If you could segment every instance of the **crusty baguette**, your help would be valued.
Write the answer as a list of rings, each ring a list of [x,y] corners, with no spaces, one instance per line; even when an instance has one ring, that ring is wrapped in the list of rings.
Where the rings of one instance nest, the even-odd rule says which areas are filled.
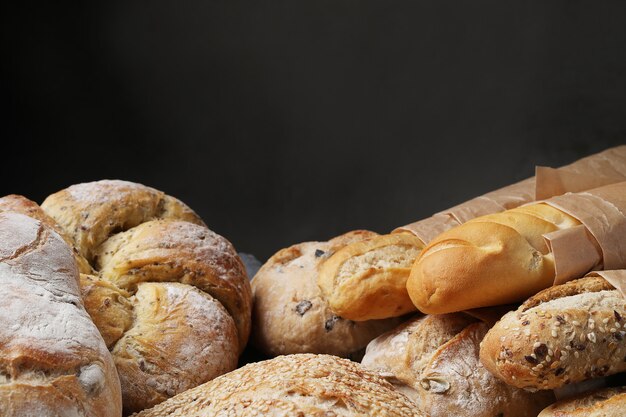
[[[119,379],[112,359],[101,336],[83,306],[78,285],[78,271],[71,249],[55,231],[44,223],[18,213],[8,212],[0,214],[0,413],[3,417],[52,416],[122,417],[122,404]]]
[[[624,417],[626,414],[626,387],[615,387],[602,389],[568,399],[560,401],[548,407],[541,412],[538,417]]]
[[[414,311],[415,307],[407,293],[405,278],[423,246],[422,242],[413,235],[404,233],[374,237],[353,243],[340,249],[323,263],[319,271],[318,284],[332,311],[342,317],[357,321],[395,317]]]
[[[555,400],[551,391],[532,393],[507,385],[489,373],[479,362],[479,344],[488,329],[488,325],[462,313],[453,313],[444,315],[429,315],[414,319],[372,341],[369,345],[362,363],[366,368],[379,372],[416,402],[421,410],[431,417],[440,417],[470,415],[474,417],[519,417],[536,416],[539,411]]]
[[[372,318],[385,318],[397,316],[416,309],[408,303],[406,283],[410,272],[405,266],[426,245],[442,233],[474,218],[515,208],[535,200],[537,191],[542,198],[571,191],[581,191],[626,180],[626,144],[581,159],[565,167],[538,171],[537,186],[533,177],[488,193],[414,223],[395,229],[394,233],[408,234],[418,239],[400,238],[402,245],[390,245],[394,240],[389,234],[370,238],[367,244],[357,243],[347,246],[328,259],[320,275],[320,284],[326,298],[330,300],[331,309],[341,315],[356,321]],[[386,301],[379,305],[369,301],[381,298]],[[489,292],[488,288],[479,288],[480,293]],[[353,275],[348,274],[352,269]]]
[[[344,318],[331,311],[317,284],[319,268],[325,259],[347,244],[377,235],[368,231],[358,230],[344,234],[325,242],[305,242],[280,250],[265,263],[252,280],[254,299],[252,337],[253,344],[264,353],[272,356],[296,353],[323,353],[356,359],[370,340],[400,323],[400,318],[354,322]]]
[[[407,284],[409,295],[420,311],[432,314],[438,314],[521,301],[551,285],[555,277],[554,258],[543,238],[544,234],[577,226],[581,223],[573,217],[547,204],[539,203],[477,218],[441,234],[424,249],[412,269]],[[596,265],[602,263],[601,252],[597,247],[595,257]]]
[[[521,388],[534,389],[554,389],[570,383],[626,371],[626,300],[601,277],[588,277],[549,288],[532,297],[517,310],[506,314],[488,333],[483,341],[480,354],[482,363],[495,375],[507,383]]]
[[[152,408],[133,415],[137,417],[228,416],[247,417],[258,416],[281,417],[314,416],[358,417],[366,416],[397,417],[425,417],[407,397],[393,389],[392,385],[379,376],[366,370],[357,363],[329,355],[295,354],[275,358],[271,360],[249,364],[212,381],[178,395]]]

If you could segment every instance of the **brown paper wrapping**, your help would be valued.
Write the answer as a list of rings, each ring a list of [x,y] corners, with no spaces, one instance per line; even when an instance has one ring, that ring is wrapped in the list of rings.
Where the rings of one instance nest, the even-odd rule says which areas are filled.
[[[392,232],[411,232],[426,244],[441,233],[476,217],[503,211],[534,201],[538,198],[543,199],[562,194],[567,191],[576,192],[626,180],[626,145],[622,145],[582,159],[564,167],[558,169],[539,167],[536,172],[536,176],[478,197],[438,213],[428,218],[397,228]]]
[[[608,185],[580,193],[570,193],[560,196],[553,197],[543,202],[564,212],[579,220],[583,226],[551,233],[544,236],[553,253],[556,270],[555,285],[581,276],[593,269],[600,269],[609,270],[626,268],[626,182]],[[598,248],[602,257],[598,260]]]
[[[585,276],[598,276],[603,278],[618,290],[619,290],[623,297],[626,298],[626,270],[622,269],[623,270],[613,270],[597,271],[593,271]]]

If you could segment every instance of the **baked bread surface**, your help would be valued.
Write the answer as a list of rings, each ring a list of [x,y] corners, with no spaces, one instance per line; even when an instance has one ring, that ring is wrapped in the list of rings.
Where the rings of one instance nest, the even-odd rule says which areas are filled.
[[[343,318],[332,311],[317,284],[319,269],[324,260],[346,244],[376,235],[368,231],[352,231],[326,242],[305,242],[280,250],[266,262],[252,280],[252,285],[254,296],[253,330],[252,340],[255,346],[268,355],[276,355],[298,353],[323,353],[346,357],[355,355],[366,346],[370,340],[400,323],[400,318],[356,322]]]
[[[5,212],[0,214],[0,416],[68,416],[119,417],[122,413],[120,385],[115,366],[102,338],[83,306],[78,285],[78,270],[71,250],[61,236],[43,222],[14,212]]]
[[[564,400],[558,402],[548,407],[541,412],[538,417],[623,417],[626,413],[626,387],[616,387],[603,389]]]
[[[377,375],[364,369],[360,364],[330,355],[294,354],[275,358],[271,360],[249,364],[205,384],[183,393],[152,408],[133,415],[137,417],[217,416],[272,416],[276,417],[323,416],[349,417],[356,416],[424,416],[408,398],[394,389],[392,385]]]
[[[495,375],[508,384],[527,389],[554,389],[567,384],[626,371],[626,301],[621,294],[603,279],[598,277],[587,277],[549,288],[530,298],[516,311],[509,312],[490,330],[483,341],[480,354],[482,363]]]

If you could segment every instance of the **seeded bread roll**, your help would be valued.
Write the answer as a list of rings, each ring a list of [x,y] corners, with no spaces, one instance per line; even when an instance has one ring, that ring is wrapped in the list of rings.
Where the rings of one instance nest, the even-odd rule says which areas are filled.
[[[404,233],[382,236],[375,236],[341,248],[323,263],[319,271],[318,284],[332,311],[345,318],[358,321],[396,317],[416,310],[407,292],[405,280],[401,278],[408,274],[412,265],[423,247],[422,242],[414,235]]]
[[[554,389],[567,384],[626,371],[626,328],[626,301],[621,294],[603,279],[598,277],[588,277],[549,288],[530,298],[516,311],[507,313],[488,333],[482,343],[480,358],[485,367],[508,384],[527,389]]]
[[[249,364],[219,378],[181,394],[153,408],[134,415],[134,417],[231,416],[245,417],[260,416],[283,417],[314,416],[359,417],[363,416],[400,417],[425,417],[408,398],[393,389],[392,385],[380,377],[362,368],[358,363],[328,355],[298,354],[278,357],[271,360]]]
[[[85,305],[110,349],[120,376],[125,412],[132,412],[147,408],[179,393],[216,377],[235,368],[239,354],[245,346],[250,331],[251,309],[251,291],[244,267],[235,250],[226,239],[209,230],[195,213],[181,202],[154,189],[138,184],[121,181],[99,181],[72,186],[48,197],[42,205],[43,210],[56,221],[82,257],[90,263],[91,272],[81,275],[80,283]]]
[[[13,212],[0,213],[0,415],[5,417],[32,416],[65,416],[122,417],[122,405],[119,379],[111,357],[101,336],[83,306],[78,285],[78,270],[71,250],[58,233],[41,221]]]
[[[435,239],[424,249],[412,268],[407,284],[409,295],[419,310],[432,315],[516,302],[524,299],[552,285],[555,277],[554,258],[543,238],[544,234],[577,226],[581,223],[573,217],[549,205],[540,203],[517,208],[500,213],[479,217],[444,233]],[[601,250],[597,247],[596,265],[602,263]]]
[[[616,387],[603,389],[558,402],[548,407],[541,412],[538,417],[623,417],[626,413],[626,387]]]
[[[507,385],[490,374],[479,362],[479,344],[488,329],[487,325],[463,313],[454,313],[443,315],[429,315],[414,319],[375,339],[368,346],[362,364],[367,368],[378,372],[418,404],[420,410],[431,417],[440,417],[470,415],[474,417],[517,417],[536,416],[539,411],[555,400],[551,392],[532,393]]]
[[[252,280],[252,287],[254,295],[253,329],[252,340],[256,347],[268,355],[274,355],[297,353],[325,353],[344,357],[358,355],[358,351],[364,348],[370,340],[400,323],[400,318],[355,322],[342,318],[331,311],[317,284],[318,271],[321,263],[333,253],[350,242],[361,240],[377,234],[367,231],[352,231],[326,242],[304,242],[279,251],[266,262]]]

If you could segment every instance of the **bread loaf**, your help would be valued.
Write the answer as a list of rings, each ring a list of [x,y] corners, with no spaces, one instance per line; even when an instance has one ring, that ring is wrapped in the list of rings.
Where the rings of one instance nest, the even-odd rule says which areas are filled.
[[[342,316],[356,321],[375,318],[379,319],[401,315],[416,309],[409,301],[406,286],[410,271],[407,265],[411,265],[425,246],[442,233],[479,216],[496,213],[515,208],[539,198],[545,198],[571,191],[581,191],[626,180],[626,144],[595,154],[558,169],[538,168],[536,178],[530,178],[475,198],[427,218],[394,230],[394,234],[371,237],[367,242],[348,245],[326,261],[320,272],[319,284],[333,311]],[[484,292],[490,290],[480,286],[479,291]],[[375,299],[383,302],[372,303]]]
[[[81,275],[81,290],[88,311],[101,332],[113,356],[121,380],[124,408],[127,413],[144,409],[231,370],[236,367],[239,354],[245,346],[250,332],[251,308],[251,291],[244,267],[230,242],[206,228],[201,219],[183,203],[154,189],[138,184],[121,181],[100,181],[72,186],[48,197],[42,205],[44,212],[55,220],[82,257],[90,263],[91,272]]]
[[[298,354],[278,357],[271,360],[249,364],[212,381],[183,393],[151,409],[138,413],[133,417],[231,416],[244,417],[261,416],[286,417],[309,416],[325,416],[348,417],[354,416],[413,417],[426,416],[417,410],[414,404],[384,379],[362,368],[358,363],[328,355]]]
[[[5,417],[40,416],[66,416],[121,417],[122,411],[120,385],[114,364],[102,338],[83,306],[78,285],[78,270],[71,250],[62,237],[44,222],[13,212],[0,213],[0,415]]]
[[[623,417],[626,413],[626,387],[617,387],[613,388],[607,388],[571,398],[556,403],[548,407],[541,412],[538,417]]]
[[[545,234],[581,225],[577,219],[549,205],[540,203],[521,207],[492,215],[482,216],[441,234],[424,249],[412,269],[407,284],[409,294],[417,308],[426,313],[438,314],[494,305],[513,303],[524,299],[553,284],[555,276],[554,258],[543,237]],[[602,263],[601,251],[597,246],[594,261],[589,269]]]
[[[461,312],[443,315],[429,315],[413,319],[393,330],[373,340],[368,346],[362,363],[366,368],[378,372],[418,404],[420,410],[431,417],[463,416],[482,417],[517,417],[536,416],[539,411],[555,400],[551,392],[532,393],[507,385],[489,373],[479,362],[479,345],[489,326]]]
[[[626,371],[626,301],[621,294],[603,279],[598,277],[588,277],[549,288],[530,298],[516,311],[507,313],[488,333],[482,343],[480,358],[485,367],[508,384],[527,389],[554,389],[567,384]]]
[[[265,263],[252,280],[254,303],[252,341],[262,352],[273,356],[282,354],[301,353],[323,353],[356,359],[360,352],[370,340],[400,323],[400,319],[374,320],[362,322],[356,322],[343,318],[331,311],[317,284],[319,267],[323,260],[350,242],[357,241],[377,234],[367,231],[352,231],[326,242],[307,242],[291,246],[278,252]]]

